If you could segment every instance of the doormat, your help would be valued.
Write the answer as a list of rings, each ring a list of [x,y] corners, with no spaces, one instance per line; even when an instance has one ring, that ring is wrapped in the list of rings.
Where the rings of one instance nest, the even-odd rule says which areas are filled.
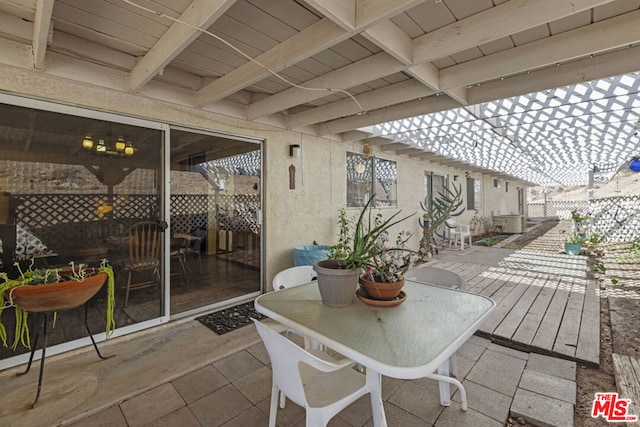
[[[267,318],[255,310],[253,302],[249,302],[198,317],[196,319],[220,335],[230,332],[241,327],[246,326],[252,323],[251,317],[260,320]]]

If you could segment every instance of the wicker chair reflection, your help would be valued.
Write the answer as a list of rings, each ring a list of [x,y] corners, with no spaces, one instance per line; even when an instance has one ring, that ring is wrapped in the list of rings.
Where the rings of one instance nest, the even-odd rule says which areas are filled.
[[[129,228],[128,237],[128,242],[129,258],[124,267],[124,271],[128,274],[124,307],[128,306],[129,295],[131,290],[139,289],[153,286],[157,286],[160,282],[160,225],[156,222],[148,221],[134,224]],[[132,281],[136,276],[147,279],[140,281]]]

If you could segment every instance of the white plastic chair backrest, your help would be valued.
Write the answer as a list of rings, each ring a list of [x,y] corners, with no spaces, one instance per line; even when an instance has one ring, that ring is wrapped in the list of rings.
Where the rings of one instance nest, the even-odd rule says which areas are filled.
[[[318,370],[326,372],[335,371],[336,365],[327,362],[311,354],[282,335],[255,319],[252,319],[262,339],[270,358],[272,367],[273,382],[290,400],[303,407],[307,407],[307,400],[304,392],[303,381],[300,372],[299,364],[304,363]]]
[[[414,281],[418,282],[431,284],[463,290],[467,290],[467,285],[465,279],[457,273],[444,269],[433,267],[421,267],[419,268],[414,268],[407,271],[404,276],[406,280]]]
[[[298,266],[289,268],[277,273],[272,282],[273,289],[276,291],[308,283],[314,280],[317,280],[317,274],[311,265],[306,265],[302,266]]]
[[[445,222],[446,227],[450,229],[452,231],[456,231],[454,230],[458,227],[458,223],[455,220],[451,219],[446,219]]]

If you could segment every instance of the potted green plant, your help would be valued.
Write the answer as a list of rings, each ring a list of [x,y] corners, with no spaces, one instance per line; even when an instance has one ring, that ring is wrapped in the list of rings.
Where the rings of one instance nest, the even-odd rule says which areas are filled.
[[[573,227],[575,233],[579,234],[582,238],[586,238],[586,230],[588,226],[591,216],[589,212],[581,211],[583,210],[573,209],[571,212]]]
[[[372,212],[372,204],[375,194],[365,204],[355,221],[348,220],[345,209],[341,209],[338,222],[340,230],[338,243],[328,248],[328,259],[314,263],[314,269],[318,274],[318,282],[323,304],[333,307],[345,307],[352,303],[358,280],[359,274],[367,267],[372,268],[374,258],[378,253],[379,238],[384,237],[391,227],[411,217],[410,215],[397,219],[401,211],[396,212],[384,221],[380,215],[374,216]]]
[[[16,331],[12,348],[16,349],[19,343],[28,348],[31,348],[27,318],[30,312],[55,312],[81,305],[93,296],[107,282],[106,334],[108,338],[116,326],[113,318],[115,303],[115,284],[113,268],[104,259],[99,267],[89,267],[83,264],[70,263],[70,268],[60,269],[33,269],[33,263],[26,272],[21,270],[20,266],[16,264],[20,272],[20,277],[13,279],[9,279],[6,273],[0,273],[0,278],[4,280],[0,284],[0,339],[6,348],[7,338],[6,329],[1,319],[3,309],[9,307],[15,307]]]
[[[568,236],[564,244],[565,252],[570,255],[579,255],[581,252],[581,248],[585,241],[585,237],[580,234],[582,233],[572,233],[568,235]]]

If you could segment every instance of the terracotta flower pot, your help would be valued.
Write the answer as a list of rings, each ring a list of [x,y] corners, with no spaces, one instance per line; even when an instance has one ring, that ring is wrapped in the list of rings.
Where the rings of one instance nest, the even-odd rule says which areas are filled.
[[[360,285],[371,299],[391,301],[399,295],[404,285],[404,280],[398,282],[390,283],[376,282],[368,280],[364,276],[360,276],[359,281]]]
[[[81,305],[95,295],[105,283],[107,279],[107,273],[99,273],[79,281],[71,280],[69,281],[38,285],[31,285],[16,287],[11,292],[11,296],[15,305],[29,312],[42,312],[59,311],[69,309]]]

